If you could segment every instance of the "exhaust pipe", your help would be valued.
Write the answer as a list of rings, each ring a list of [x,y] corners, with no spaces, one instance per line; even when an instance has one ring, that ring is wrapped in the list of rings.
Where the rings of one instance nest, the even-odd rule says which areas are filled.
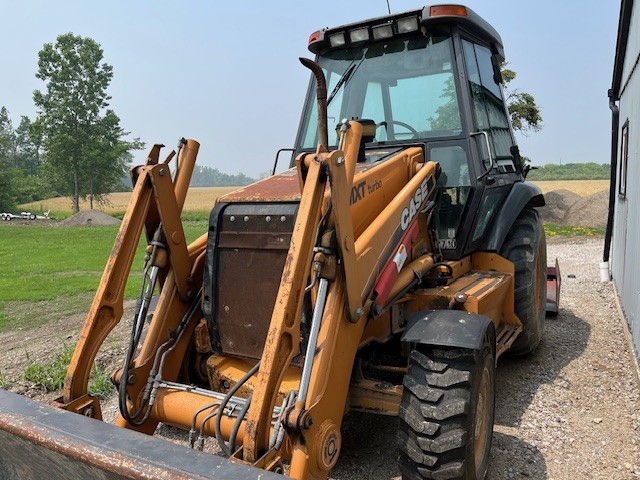
[[[327,114],[327,89],[325,76],[319,64],[312,60],[302,57],[299,59],[302,64],[311,70],[315,77],[317,86],[318,119],[318,127],[319,145],[323,146],[326,151],[328,151],[328,137]]]

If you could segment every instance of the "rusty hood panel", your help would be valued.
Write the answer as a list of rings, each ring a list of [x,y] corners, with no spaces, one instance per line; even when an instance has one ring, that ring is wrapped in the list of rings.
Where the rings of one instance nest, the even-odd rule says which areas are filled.
[[[241,188],[219,198],[218,202],[225,203],[248,202],[298,202],[300,199],[300,191],[296,169],[293,168],[286,171],[259,181],[255,183]]]
[[[250,202],[299,202],[301,195],[298,177],[296,168],[294,167],[288,170],[241,188],[223,196],[219,197],[218,202],[225,203]],[[356,164],[356,175],[366,171],[378,165],[382,161],[387,160],[407,149],[394,147],[387,149],[368,150],[366,153],[366,162]]]

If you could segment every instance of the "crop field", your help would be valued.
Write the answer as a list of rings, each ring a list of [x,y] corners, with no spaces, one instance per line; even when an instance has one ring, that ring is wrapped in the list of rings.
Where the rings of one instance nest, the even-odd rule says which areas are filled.
[[[189,212],[209,212],[218,197],[233,191],[240,187],[193,187],[189,189],[185,202],[184,211]],[[49,210],[58,213],[66,213],[71,214],[71,199],[68,197],[57,197],[55,198],[33,202],[19,206],[22,209],[34,212],[43,212]],[[107,195],[103,204],[94,204],[94,208],[110,214],[125,212],[132,192],[118,192]],[[83,199],[80,204],[80,209],[85,210],[89,209],[89,202]]]
[[[540,187],[544,194],[545,193],[555,190],[566,189],[583,197],[587,197],[599,192],[608,190],[610,185],[610,180],[564,180],[562,181],[538,181],[532,182]]]
[[[201,213],[206,216],[217,198],[241,187],[191,187],[188,192],[183,212],[194,213]],[[539,181],[533,182],[541,188],[544,193],[554,190],[565,189],[573,192],[581,196],[586,197],[609,188],[609,180],[574,180],[570,181]],[[50,199],[33,202],[19,206],[21,209],[36,212],[43,212],[49,210],[53,212],[52,216],[58,215],[64,217],[71,215],[71,200],[67,197],[58,197]],[[131,196],[131,192],[119,192],[107,195],[104,204],[94,205],[94,208],[110,214],[121,214],[125,211]],[[89,201],[81,200],[81,211],[89,208]]]

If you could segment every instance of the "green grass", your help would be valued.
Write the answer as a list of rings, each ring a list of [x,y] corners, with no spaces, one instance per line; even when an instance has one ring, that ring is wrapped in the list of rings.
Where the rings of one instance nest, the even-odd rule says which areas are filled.
[[[545,224],[544,226],[546,237],[565,236],[601,236],[605,234],[605,230],[600,228],[578,227],[568,227],[560,226],[549,224]]]
[[[0,331],[19,325],[30,327],[46,322],[50,317],[49,311],[53,311],[58,317],[86,311],[99,282],[118,230],[118,226],[66,227],[53,228],[35,224],[22,226],[0,224]],[[191,242],[207,231],[207,212],[191,212],[184,215],[184,228],[187,241]],[[132,267],[130,278],[125,291],[125,299],[135,298],[139,292],[144,251],[144,243],[140,241]],[[545,225],[545,231],[548,237],[563,236],[586,236],[603,235],[603,230],[599,229]]]
[[[28,365],[23,374],[23,378],[38,387],[43,389],[47,392],[56,391],[62,389],[67,369],[73,354],[74,346],[65,346],[62,352],[58,353],[54,358],[47,362],[33,362]],[[114,388],[110,381],[108,372],[104,367],[94,364],[92,369],[88,387],[89,394],[104,398],[108,397]]]
[[[37,324],[40,316],[37,302],[54,301],[61,303],[60,308],[69,314],[77,313],[87,308],[91,297],[98,285],[118,230],[118,226],[66,227],[53,228],[39,225],[14,226],[0,224],[0,331],[25,321]],[[139,293],[145,244],[142,240],[138,246],[125,292],[125,299],[135,298]],[[207,231],[207,222],[185,222],[184,228],[187,241],[191,242]],[[14,309],[23,314],[13,314]]]

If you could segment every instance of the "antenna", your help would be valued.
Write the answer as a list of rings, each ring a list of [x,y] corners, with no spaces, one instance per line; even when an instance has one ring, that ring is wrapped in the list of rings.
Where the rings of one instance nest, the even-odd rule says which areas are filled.
[[[390,6],[389,1],[390,0],[387,0],[387,4],[389,16],[391,13]]]

